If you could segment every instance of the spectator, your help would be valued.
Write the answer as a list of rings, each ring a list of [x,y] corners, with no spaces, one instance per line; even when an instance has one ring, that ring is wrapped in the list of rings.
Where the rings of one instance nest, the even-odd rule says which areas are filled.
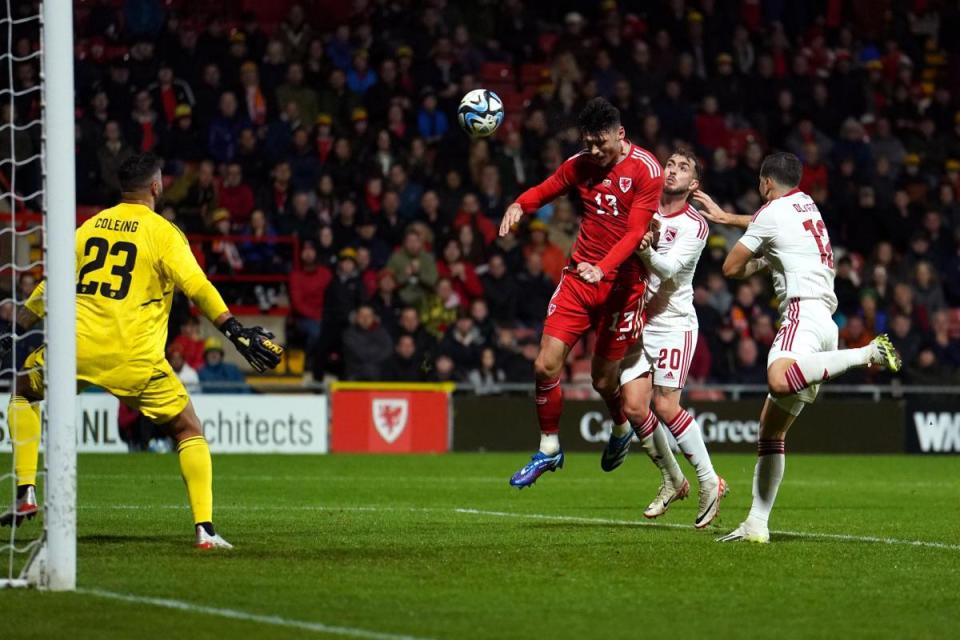
[[[950,337],[949,319],[946,311],[940,310],[931,315],[931,336],[926,347],[932,350],[938,362],[953,371],[960,369],[960,341]]]
[[[495,253],[489,260],[487,266],[487,271],[481,278],[485,293],[485,297],[489,304],[491,317],[496,323],[509,326],[515,322],[515,318],[519,291],[516,281],[508,272],[503,257]]]
[[[548,226],[540,220],[534,220],[528,225],[529,237],[529,243],[524,246],[524,253],[525,257],[533,253],[539,254],[543,270],[555,285],[559,282],[562,272],[568,261],[567,256],[548,240]]]
[[[134,106],[128,125],[128,139],[133,147],[139,152],[150,152],[161,146],[161,141],[167,130],[167,124],[153,108],[153,101],[148,91],[140,91],[135,95]]]
[[[941,386],[945,385],[952,386],[957,385],[957,377],[949,365],[938,360],[935,351],[930,348],[922,348],[914,360],[905,364],[904,377],[909,384],[918,385]]]
[[[453,360],[461,378],[465,377],[468,371],[479,364],[480,349],[482,348],[482,336],[474,325],[473,320],[467,313],[461,311],[452,324],[447,328],[439,346],[440,353],[447,355]]]
[[[185,197],[180,205],[179,212],[184,219],[188,231],[195,232],[205,230],[211,220],[213,211],[218,208],[218,193],[215,181],[214,164],[208,161],[202,161],[199,166],[194,180],[188,189]]]
[[[463,307],[468,307],[472,301],[483,294],[483,287],[472,265],[464,261],[459,243],[456,239],[449,238],[444,245],[442,259],[437,265],[438,277],[450,279]]]
[[[397,285],[396,279],[391,271],[384,269],[377,274],[376,287],[371,299],[371,304],[386,329],[394,335],[397,331],[397,325],[401,312],[401,301],[396,293]]]
[[[422,360],[418,358],[416,343],[411,335],[401,335],[397,340],[393,355],[385,365],[383,378],[388,381],[405,382],[420,382],[424,380],[424,371]]]
[[[420,309],[420,315],[427,330],[437,337],[441,337],[453,323],[462,310],[461,300],[449,278],[442,278],[437,281],[436,290],[423,298]]]
[[[200,328],[200,324],[197,318],[191,315],[187,317],[181,325],[179,335],[172,341],[171,346],[179,351],[182,355],[187,365],[196,370],[203,366],[204,344],[204,340],[201,334]]]
[[[220,338],[212,337],[206,340],[204,344],[204,363],[197,373],[204,393],[216,393],[235,394],[250,393],[250,389],[247,385],[244,376],[236,365],[224,361],[224,351]]]
[[[491,244],[497,236],[497,230],[492,221],[480,211],[478,197],[472,193],[468,193],[462,197],[460,208],[454,219],[453,225],[455,229],[467,226],[471,227],[477,237],[482,241],[484,246]]]
[[[897,313],[892,316],[890,325],[891,331],[890,336],[891,340],[905,363],[910,363],[914,361],[919,352],[921,345],[921,336],[915,331],[910,315],[902,314]]]
[[[491,318],[489,312],[489,308],[485,299],[479,298],[473,301],[470,306],[469,312],[475,326],[481,334],[483,344],[490,345],[494,344],[497,327]]]
[[[490,347],[485,347],[481,352],[479,365],[469,371],[467,380],[473,387],[473,392],[478,395],[498,394],[502,390],[501,386],[506,380],[506,373],[497,366],[495,350]]]
[[[237,99],[234,93],[227,91],[219,97],[219,111],[210,124],[207,147],[210,154],[217,162],[228,162],[232,160],[237,152],[238,141],[241,130],[250,125],[247,121],[238,111]]]
[[[741,337],[737,344],[736,351],[736,364],[733,381],[740,384],[766,384],[766,363],[759,358],[759,351],[756,343],[751,337]]]
[[[104,201],[114,200],[119,196],[120,188],[117,171],[121,163],[133,153],[122,137],[120,127],[116,121],[108,121],[104,129],[104,141],[97,153],[99,166],[99,174],[105,188]]]
[[[446,114],[438,108],[437,97],[431,88],[426,88],[423,93],[422,104],[417,116],[417,123],[419,135],[429,144],[435,143],[445,136],[449,128],[449,123]]]
[[[311,88],[304,86],[303,68],[301,63],[294,62],[289,65],[286,76],[286,82],[276,89],[277,107],[282,113],[290,102],[297,104],[297,112],[302,121],[308,123],[314,123],[319,112],[334,113],[331,109],[320,109],[317,93]]]
[[[158,69],[156,81],[147,87],[147,91],[150,92],[153,104],[158,105],[162,112],[163,119],[168,126],[172,125],[177,117],[176,113],[178,105],[185,105],[191,108],[194,103],[194,96],[192,90],[187,82],[174,76],[174,71],[171,65],[163,63]]]
[[[227,275],[239,273],[243,268],[243,261],[238,247],[230,237],[231,233],[231,220],[229,212],[225,209],[219,208],[213,212],[212,219],[213,226],[212,230],[217,238],[210,240],[206,262],[208,275]]]
[[[357,268],[355,251],[348,248],[341,251],[336,262],[335,276],[326,291],[323,317],[325,329],[322,333],[317,357],[314,362],[315,377],[322,377],[324,367],[336,368],[341,363],[340,358],[343,332],[349,325],[350,315],[364,300],[364,289]]]
[[[264,212],[260,209],[254,209],[250,217],[250,221],[243,234],[250,238],[243,241],[239,247],[241,259],[247,270],[255,274],[273,274],[282,270],[283,264],[275,243],[276,233],[268,223]]]
[[[389,171],[389,187],[396,192],[399,198],[399,214],[403,219],[408,221],[413,219],[417,213],[423,191],[421,186],[409,180],[408,174],[405,168],[402,164],[397,163],[392,166]]]
[[[227,164],[225,176],[219,192],[219,205],[227,210],[230,214],[231,220],[234,224],[245,225],[250,221],[250,215],[255,205],[253,192],[249,185],[244,184],[242,168],[238,162],[231,162]]]
[[[243,106],[242,111],[250,123],[256,127],[261,127],[267,124],[269,106],[267,96],[261,86],[257,67],[255,63],[248,61],[242,64],[240,68],[240,82],[242,86],[242,93],[241,97]]]
[[[190,162],[196,162],[202,159],[205,154],[205,149],[199,133],[193,125],[192,108],[187,104],[178,104],[174,111],[174,119],[171,127],[162,140],[162,152],[164,156],[172,161],[179,160]]]
[[[384,367],[393,349],[390,336],[379,324],[378,318],[369,304],[361,304],[355,312],[352,325],[344,331],[343,339],[344,371],[346,380],[383,380]]]
[[[517,319],[525,325],[539,330],[547,313],[547,305],[554,292],[554,284],[547,275],[543,272],[540,254],[533,252],[527,256],[525,269],[518,274],[516,278],[518,291],[523,293],[517,297]]]
[[[366,50],[360,49],[355,52],[353,56],[352,68],[346,73],[346,83],[348,88],[357,95],[362,96],[372,87],[376,84],[378,79],[376,72],[369,67],[369,55]]]
[[[182,351],[176,344],[171,344],[167,349],[167,359],[170,365],[177,377],[184,385],[190,394],[195,394],[200,392],[200,380],[197,371],[186,362]]]
[[[406,232],[403,242],[403,246],[395,250],[386,267],[392,271],[400,287],[399,295],[404,304],[416,306],[421,303],[437,283],[438,274],[436,264],[433,256],[423,250],[423,240],[418,232],[411,230]]]
[[[919,262],[914,269],[914,299],[918,305],[924,308],[928,316],[944,309],[945,305],[943,291],[934,273],[932,265],[928,262]]]
[[[428,377],[428,380],[432,382],[457,382],[457,377],[456,366],[453,360],[448,355],[440,355],[435,359],[433,370]]]
[[[853,316],[847,319],[847,323],[840,332],[840,337],[846,348],[859,348],[868,345],[875,336],[866,327],[863,319],[859,316]]]
[[[887,313],[879,307],[876,292],[872,289],[866,289],[862,291],[860,298],[860,309],[866,331],[875,335],[887,332]]]
[[[390,256],[390,248],[382,238],[377,234],[378,229],[377,222],[373,215],[362,214],[355,224],[356,236],[354,242],[358,248],[364,248],[369,252],[371,268],[379,270],[385,266]]]
[[[300,266],[290,274],[289,287],[291,309],[293,320],[299,334],[305,338],[307,354],[313,354],[318,345],[323,325],[326,292],[334,276],[327,267],[318,264],[316,248],[312,242],[305,242],[301,249]]]

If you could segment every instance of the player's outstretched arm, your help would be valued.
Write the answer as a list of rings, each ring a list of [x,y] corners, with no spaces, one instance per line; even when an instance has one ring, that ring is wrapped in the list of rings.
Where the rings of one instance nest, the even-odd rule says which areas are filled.
[[[575,156],[562,163],[554,173],[541,183],[523,192],[507,209],[501,221],[499,236],[506,236],[521,219],[524,214],[533,213],[547,203],[552,201],[569,189],[576,177]]]
[[[260,327],[244,327],[229,311],[222,297],[203,272],[190,249],[185,236],[172,225],[160,229],[162,244],[169,249],[160,253],[160,260],[164,269],[175,283],[203,313],[234,345],[240,353],[256,371],[261,372],[278,367],[284,348],[272,341],[274,336]]]
[[[725,211],[707,194],[701,190],[698,190],[693,193],[693,199],[701,204],[700,212],[708,221],[719,224],[745,229],[749,226],[752,217],[748,215],[741,215],[730,213]]]

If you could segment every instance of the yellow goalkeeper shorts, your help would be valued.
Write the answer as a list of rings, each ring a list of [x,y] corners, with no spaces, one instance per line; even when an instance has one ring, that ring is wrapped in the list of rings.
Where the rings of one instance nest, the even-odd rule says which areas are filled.
[[[131,367],[129,379],[146,378],[145,384],[133,395],[126,391],[121,392],[78,369],[78,390],[94,385],[104,388],[129,407],[137,410],[150,420],[156,424],[166,424],[183,412],[189,402],[189,397],[184,386],[165,359],[154,364],[149,372],[139,368],[135,371]],[[44,397],[44,380],[43,376],[45,347],[40,347],[30,354],[23,365],[28,372],[29,385],[32,392],[38,397]]]

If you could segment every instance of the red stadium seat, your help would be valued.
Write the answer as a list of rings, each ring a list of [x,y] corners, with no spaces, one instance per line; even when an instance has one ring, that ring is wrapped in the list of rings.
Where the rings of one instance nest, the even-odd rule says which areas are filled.
[[[523,86],[531,85],[537,85],[550,81],[550,70],[546,65],[537,63],[525,63],[521,66],[520,75],[520,79]]]
[[[512,66],[506,63],[486,62],[481,65],[480,72],[480,78],[485,87],[489,88],[492,83],[511,81],[513,74]]]

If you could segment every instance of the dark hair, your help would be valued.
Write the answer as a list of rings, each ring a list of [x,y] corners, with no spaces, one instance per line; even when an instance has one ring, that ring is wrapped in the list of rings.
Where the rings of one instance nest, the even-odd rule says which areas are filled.
[[[760,178],[769,178],[781,185],[789,188],[793,188],[799,185],[802,175],[802,165],[798,157],[792,153],[782,152],[776,152],[767,156],[763,161],[760,170]]]
[[[595,97],[588,102],[578,116],[578,127],[582,133],[593,134],[612,129],[620,125],[620,112],[613,104],[601,97]]]
[[[159,157],[151,153],[131,155],[121,163],[117,171],[117,175],[122,192],[132,192],[149,188],[150,183],[157,171],[161,169],[162,161]]]
[[[692,165],[694,176],[698,181],[701,180],[702,172],[702,166],[696,154],[691,148],[684,146],[678,146],[672,151],[670,155],[678,155],[688,160]]]

